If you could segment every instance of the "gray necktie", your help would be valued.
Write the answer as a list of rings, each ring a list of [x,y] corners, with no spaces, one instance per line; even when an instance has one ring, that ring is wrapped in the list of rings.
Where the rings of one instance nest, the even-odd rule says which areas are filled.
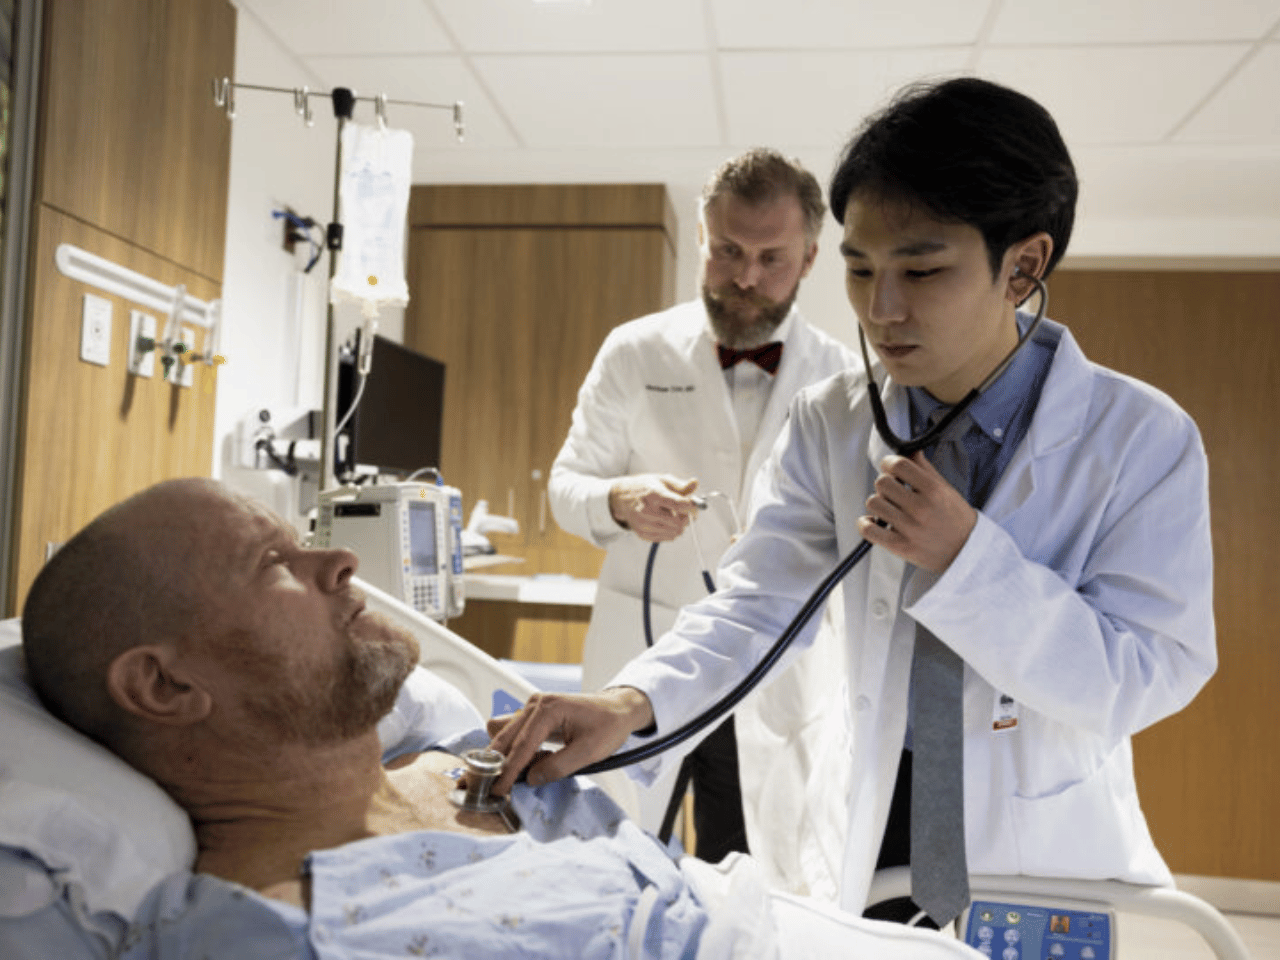
[[[911,670],[911,714],[913,759],[910,822],[910,864],[913,900],[941,927],[956,917],[970,902],[965,846],[963,798],[963,660],[922,625],[918,623]],[[965,413],[951,428],[929,459],[935,467],[967,500],[969,481],[969,461],[961,440],[973,421]]]

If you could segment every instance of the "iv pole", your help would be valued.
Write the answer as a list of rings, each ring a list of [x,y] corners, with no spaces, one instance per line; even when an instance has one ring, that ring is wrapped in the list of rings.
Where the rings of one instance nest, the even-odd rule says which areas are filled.
[[[328,276],[331,285],[337,269],[337,254],[342,248],[343,227],[340,221],[340,188],[343,156],[342,136],[346,123],[352,119],[355,103],[360,100],[372,102],[379,118],[384,121],[387,104],[451,110],[457,141],[463,142],[464,130],[461,101],[445,104],[389,99],[384,95],[360,97],[350,88],[336,87],[330,92],[312,91],[307,87],[289,88],[238,83],[224,77],[213,81],[214,104],[224,109],[229,120],[235,117],[234,91],[240,89],[292,94],[295,110],[309,127],[315,124],[310,102],[312,95],[331,98],[336,122],[335,169],[333,195],[333,220],[327,225],[326,246],[330,253]],[[335,409],[337,401],[337,368],[335,312],[332,297],[328,298],[326,312],[325,361],[320,458],[321,468],[318,491],[330,489],[334,484]]]

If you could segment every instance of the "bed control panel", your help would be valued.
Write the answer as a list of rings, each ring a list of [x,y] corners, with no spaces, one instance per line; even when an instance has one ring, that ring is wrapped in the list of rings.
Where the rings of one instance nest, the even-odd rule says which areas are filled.
[[[962,918],[960,939],[984,955],[999,960],[1115,960],[1115,914],[1106,910],[1087,910],[1044,902],[1033,904],[981,900],[973,903]]]

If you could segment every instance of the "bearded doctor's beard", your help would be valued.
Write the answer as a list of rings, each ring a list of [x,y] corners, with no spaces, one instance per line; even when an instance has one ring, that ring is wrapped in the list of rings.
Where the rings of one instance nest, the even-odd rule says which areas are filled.
[[[779,302],[749,290],[745,291],[731,283],[717,290],[703,284],[702,297],[712,331],[720,344],[735,350],[753,349],[770,341],[774,332],[788,315],[798,292],[798,282],[788,296]]]

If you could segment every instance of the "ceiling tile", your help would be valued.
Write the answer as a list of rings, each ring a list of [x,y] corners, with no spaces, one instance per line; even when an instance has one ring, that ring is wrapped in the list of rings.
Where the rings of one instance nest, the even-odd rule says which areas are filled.
[[[609,148],[632,146],[682,147],[714,145],[720,140],[706,57],[700,55],[666,54],[661,55],[565,56],[477,56],[473,65],[527,147],[593,146]]]
[[[978,73],[1035,97],[1054,115],[1069,145],[1148,143],[1162,141],[1249,48],[1242,45],[1208,45],[1166,45],[1151,47],[1123,47],[987,49],[978,62]]]
[[[389,100],[403,100],[449,105],[459,100],[464,104],[465,143],[477,147],[509,147],[515,145],[515,140],[481,87],[458,57],[309,57],[305,63],[331,87],[347,86],[362,96],[387,95]],[[404,105],[388,104],[388,122],[392,127],[408,129],[415,135],[415,146],[437,149],[457,147],[451,111]],[[356,120],[370,123],[374,115],[372,103],[357,104]]]
[[[904,83],[927,76],[961,73],[968,53],[962,47],[925,50],[781,53],[725,53],[719,56],[730,138],[733,143],[770,145],[785,150],[808,144],[838,146],[866,114],[877,108]]]
[[[524,52],[664,52],[702,50],[706,45],[701,4],[686,0],[598,0],[594,3],[536,3],[531,0],[433,0],[434,6],[459,42],[473,53]]]
[[[976,41],[991,0],[915,0],[887,3],[882,0],[750,0],[711,0],[717,44],[723,49],[813,49],[887,47],[918,47],[943,44],[968,44]]]
[[[1264,36],[1280,18],[1280,10],[1273,0],[1151,0],[1019,0],[1002,5],[989,39],[992,44],[1027,43],[1065,44],[1182,42],[1206,42],[1218,40],[1253,40]]]
[[[452,44],[423,0],[238,0],[238,5],[254,14],[295,54],[303,56],[314,54],[352,54],[453,52]]]
[[[1269,44],[1259,50],[1176,136],[1177,141],[1243,142],[1280,144],[1280,111],[1277,107],[1277,95],[1280,91],[1280,44]],[[1273,171],[1275,181],[1280,182],[1280,169]]]

